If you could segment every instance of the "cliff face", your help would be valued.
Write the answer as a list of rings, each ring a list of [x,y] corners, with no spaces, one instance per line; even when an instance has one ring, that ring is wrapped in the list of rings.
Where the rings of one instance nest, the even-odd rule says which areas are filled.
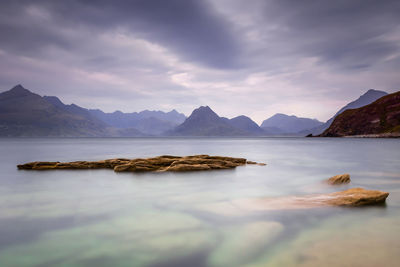
[[[320,136],[327,137],[336,137],[358,135],[368,135],[391,134],[400,134],[400,91],[395,93],[385,96],[366,106],[360,108],[347,110],[337,116],[329,128],[323,132]]]

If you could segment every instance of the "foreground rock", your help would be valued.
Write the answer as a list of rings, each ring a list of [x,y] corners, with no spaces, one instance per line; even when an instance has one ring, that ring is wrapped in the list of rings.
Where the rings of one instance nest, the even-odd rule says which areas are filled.
[[[252,202],[255,209],[287,209],[308,208],[326,206],[347,206],[351,207],[371,205],[383,204],[390,193],[374,190],[368,190],[361,188],[351,188],[343,191],[325,194],[319,194],[294,197],[265,198],[253,200],[243,200],[243,203],[239,199],[238,205],[245,204],[244,206]]]
[[[327,194],[328,198],[322,201],[323,204],[337,206],[361,206],[381,204],[384,203],[389,194],[390,193],[376,190],[368,190],[361,188],[353,188],[344,191]]]
[[[337,185],[350,183],[350,175],[348,174],[340,174],[342,175],[337,175],[332,177],[327,180],[327,183],[333,185]]]
[[[349,207],[354,207],[374,205],[379,205],[384,203],[389,194],[390,193],[373,190],[368,190],[361,188],[354,188],[343,191],[326,194],[317,194],[301,196],[272,197],[264,198],[239,199],[231,201],[225,201],[199,206],[200,210],[226,216],[239,216],[248,215],[253,212],[284,210],[295,210],[334,206]]]
[[[159,172],[170,171],[178,172],[206,170],[225,169],[231,169],[248,163],[245,158],[238,158],[217,156],[199,155],[181,157],[175,156],[166,155],[158,157],[148,158],[126,159],[122,158],[97,161],[86,161],[64,162],[32,162],[20,165],[17,165],[18,169],[31,170],[71,169],[112,169],[116,172],[151,172],[155,171]]]

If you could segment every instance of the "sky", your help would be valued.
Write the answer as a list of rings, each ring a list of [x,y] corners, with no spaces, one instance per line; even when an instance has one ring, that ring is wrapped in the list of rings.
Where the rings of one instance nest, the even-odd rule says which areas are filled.
[[[326,121],[342,107],[371,88],[391,93],[400,90],[400,1],[396,0],[302,0],[123,0],[70,0],[66,1],[42,0],[0,0],[0,91],[6,91],[18,84],[41,95],[56,95],[66,104],[74,103],[87,108],[99,108],[107,112],[119,111],[132,112],[146,109],[167,111],[175,109],[188,115],[200,105],[208,105],[221,116],[232,117],[245,114],[259,123],[276,113],[282,113]]]

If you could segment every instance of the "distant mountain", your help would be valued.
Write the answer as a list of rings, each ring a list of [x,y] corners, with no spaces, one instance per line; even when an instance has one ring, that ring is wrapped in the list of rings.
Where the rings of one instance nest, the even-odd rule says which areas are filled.
[[[135,128],[139,130],[144,133],[152,135],[158,135],[172,129],[183,122],[186,118],[185,114],[179,113],[175,110],[169,111],[171,112],[153,111],[145,110],[145,111],[129,113],[123,113],[120,111],[116,111],[112,113],[105,113],[102,111],[97,109],[95,110],[88,110],[92,115],[106,123],[111,126],[119,128]]]
[[[145,110],[138,113],[137,114],[143,118],[154,118],[165,121],[168,121],[172,123],[180,124],[184,122],[186,118],[187,117],[183,114],[178,112],[174,109],[171,111],[167,112],[159,111],[155,111]]]
[[[31,92],[20,85],[18,85],[10,90],[0,94],[0,136],[83,136],[94,137],[113,136],[117,137],[121,136],[125,137],[136,136],[159,135],[175,127],[180,124],[186,119],[185,115],[174,110],[168,112],[144,110],[146,111],[130,113],[123,113],[119,111],[112,113],[105,113],[100,110],[89,110],[74,104],[66,105],[60,99],[55,96],[41,96]]]
[[[248,117],[243,115],[235,117],[229,120],[228,121],[229,124],[238,129],[249,134],[250,135],[264,135],[265,131],[258,126],[255,122]]]
[[[62,107],[61,103],[57,103],[57,99],[53,98],[48,99],[33,93],[19,85],[17,85],[10,90],[0,94],[0,136],[94,136],[109,136],[106,124],[90,116],[88,112],[81,114],[74,112]],[[71,110],[75,108],[71,106]]]
[[[336,117],[328,129],[323,132],[320,136],[329,137],[334,137],[358,135],[385,134],[396,134],[400,137],[400,91],[382,97],[370,104],[356,109],[347,109]]]
[[[99,124],[108,125],[95,117],[91,115],[91,114],[88,109],[83,108],[74,104],[67,105],[62,102],[58,97],[52,96],[43,96],[43,99],[52,104],[58,108],[70,113],[85,117],[86,118]]]
[[[324,124],[314,119],[300,118],[283,114],[276,114],[263,122],[260,127],[248,117],[242,115],[231,119],[220,117],[206,105],[195,109],[188,118],[174,110],[167,112],[146,110],[141,112],[125,113],[118,111],[111,113],[106,113],[100,110],[89,110],[73,104],[67,105],[55,96],[41,96],[31,92],[19,85],[9,90],[0,94],[0,136],[30,136],[101,137],[113,136],[117,137],[170,135],[175,136],[252,136],[300,134],[305,135],[322,131],[331,124],[334,118],[353,108],[364,106],[383,96],[388,93],[371,89],[356,100],[350,103],[338,111],[335,116]],[[379,129],[375,127],[373,132],[386,131],[395,131],[391,115],[395,116],[393,111]],[[326,134],[335,135],[341,135],[344,130],[338,126],[334,132],[330,131]],[[384,116],[384,112],[378,111],[379,115]],[[363,130],[353,130],[358,133]],[[357,125],[357,129],[361,128]]]
[[[192,113],[183,123],[167,133],[167,135],[178,136],[243,136],[248,135],[248,133],[231,125],[228,119],[219,117],[212,109],[207,106],[201,106],[193,111]]]
[[[281,136],[288,135],[292,135],[295,133],[288,133],[284,131],[283,130],[276,127],[264,127],[262,128],[261,128],[266,136]],[[295,135],[297,135],[296,133]]]
[[[302,133],[306,134],[311,133],[314,135],[317,135],[322,133],[324,131],[329,128],[335,118],[345,110],[359,108],[367,105],[388,94],[387,92],[371,89],[370,88],[367,92],[362,95],[356,100],[351,102],[345,106],[340,109],[335,115],[322,125],[314,128],[307,129],[307,130]]]
[[[323,124],[323,123],[315,119],[303,118],[297,117],[293,115],[289,116],[284,114],[278,113],[268,119],[264,120],[262,124],[261,123],[261,128],[268,132],[274,132],[277,134],[282,134],[297,133],[301,131],[319,126]]]

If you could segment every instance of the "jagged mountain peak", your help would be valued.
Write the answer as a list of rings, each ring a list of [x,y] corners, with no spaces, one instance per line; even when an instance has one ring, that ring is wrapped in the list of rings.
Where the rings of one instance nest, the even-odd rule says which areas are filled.
[[[247,133],[231,125],[228,119],[219,117],[209,106],[201,106],[194,110],[191,114],[181,125],[177,126],[174,130],[169,132],[170,135],[191,136],[225,136],[244,135]]]
[[[208,106],[200,106],[200,107],[194,110],[188,118],[187,120],[199,119],[203,118],[204,119],[220,119],[220,117]]]
[[[37,95],[26,89],[20,84],[18,84],[11,89],[0,94],[2,96],[6,98],[15,97],[22,97],[32,95]]]
[[[387,94],[387,92],[382,91],[374,89],[370,89],[365,93],[364,94],[364,95],[371,94],[380,93]]]

